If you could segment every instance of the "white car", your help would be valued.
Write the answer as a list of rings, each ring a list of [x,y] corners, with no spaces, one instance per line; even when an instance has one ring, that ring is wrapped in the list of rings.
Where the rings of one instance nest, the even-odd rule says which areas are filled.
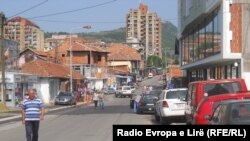
[[[153,77],[153,73],[149,73],[148,76],[148,78],[152,78]]]
[[[115,97],[130,97],[133,93],[133,92],[136,90],[130,87],[132,86],[123,86],[119,87],[115,94]]]
[[[186,101],[184,101],[188,92],[188,89],[186,88],[175,88],[177,89],[173,89],[163,90],[159,97],[159,99],[155,104],[155,117],[156,121],[160,121],[161,124],[168,124],[172,122],[170,121],[178,118],[183,118],[184,120],[185,114],[184,112],[185,110]]]

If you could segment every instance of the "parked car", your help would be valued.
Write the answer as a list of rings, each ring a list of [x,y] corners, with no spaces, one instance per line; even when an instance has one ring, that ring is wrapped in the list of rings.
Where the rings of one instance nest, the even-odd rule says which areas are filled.
[[[184,114],[186,102],[184,101],[186,96],[188,92],[188,89],[186,88],[177,88],[173,89],[163,90],[159,97],[159,99],[155,104],[155,117],[156,121],[160,121],[161,124],[169,124],[171,119],[172,121],[176,119],[184,119]]]
[[[73,93],[69,92],[59,92],[55,99],[55,103],[53,104],[58,105],[60,104],[65,105],[76,105],[76,97]]]
[[[206,97],[202,100],[198,106],[196,111],[194,112],[194,116],[193,120],[191,124],[198,124],[200,125],[209,124],[207,118],[206,120],[205,115],[212,115],[212,114],[217,106],[223,101],[234,100],[250,99],[250,92],[248,93],[244,93],[226,94],[216,95],[214,96]]]
[[[153,73],[149,73],[148,76],[148,78],[152,78],[153,77]]]
[[[161,91],[150,91],[150,93],[148,94],[143,94],[140,100],[138,105],[137,112],[138,114],[142,114],[146,112],[154,112],[155,110],[155,103],[159,98],[160,93],[161,95]]]
[[[198,81],[189,83],[188,90],[188,94],[186,98],[187,103],[185,107],[185,113],[186,123],[189,124],[196,124],[196,119],[194,119],[194,115],[197,110],[199,104],[202,100],[205,97],[216,96],[214,95],[230,94],[237,93],[247,91],[247,88],[244,79],[226,79],[224,80],[214,80]]]
[[[136,90],[130,87],[132,86],[123,86],[119,87],[115,94],[115,97],[131,97],[131,96],[134,92]]]
[[[216,109],[214,111],[212,115],[206,115],[205,117],[209,122],[209,124],[216,125],[250,125],[250,101],[249,99],[247,100],[236,100],[224,101],[220,102]]]
[[[115,89],[108,87],[103,89],[103,93],[107,95],[110,94],[115,94],[116,93]]]
[[[141,76],[137,76],[136,79],[137,82],[141,82],[142,81],[142,77]]]

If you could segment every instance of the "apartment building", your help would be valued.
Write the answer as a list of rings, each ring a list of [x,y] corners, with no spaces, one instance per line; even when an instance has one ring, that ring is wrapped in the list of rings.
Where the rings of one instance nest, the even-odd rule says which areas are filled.
[[[140,43],[144,44],[144,51],[145,57],[144,59],[146,60],[148,56],[152,55],[156,55],[157,56],[162,57],[161,46],[161,35],[162,29],[161,20],[157,15],[157,13],[148,11],[148,6],[144,4],[141,3],[138,9],[131,9],[129,13],[127,14],[126,19],[126,36],[127,40],[136,39],[138,39]]]
[[[244,78],[249,78],[249,71],[246,69],[250,66],[243,65],[244,59],[242,56],[246,50],[243,42],[244,32],[244,27],[245,23],[242,17],[244,4],[241,4],[233,0],[232,1],[222,0],[179,0],[178,3],[179,20],[178,27],[179,48],[180,56],[181,69],[185,70],[185,74],[189,82],[198,80],[217,79]],[[250,86],[250,82],[247,82],[249,87]]]
[[[44,48],[44,32],[40,29],[41,28],[31,21],[22,17],[15,17],[7,21],[7,25],[6,25],[4,30],[5,36],[6,39],[10,39],[18,42],[20,47],[20,50],[22,50],[28,47],[41,50]]]

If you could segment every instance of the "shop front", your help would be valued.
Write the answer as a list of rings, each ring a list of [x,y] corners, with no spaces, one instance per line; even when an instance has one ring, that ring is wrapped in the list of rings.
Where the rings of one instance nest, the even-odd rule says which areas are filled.
[[[6,104],[8,107],[12,107],[19,106],[21,103],[24,97],[24,94],[28,89],[33,88],[34,88],[34,86],[37,82],[37,76],[24,74],[8,72],[5,74],[6,92]],[[3,98],[1,87],[0,88],[0,100],[4,99]],[[0,85],[2,85],[2,77],[0,74]]]

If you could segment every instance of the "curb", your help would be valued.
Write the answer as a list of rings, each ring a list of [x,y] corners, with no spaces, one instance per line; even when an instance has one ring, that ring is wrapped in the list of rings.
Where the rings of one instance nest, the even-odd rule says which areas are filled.
[[[85,102],[81,102],[83,103],[80,103],[76,105],[65,106],[61,107],[53,108],[45,109],[45,113],[47,113],[55,111],[69,108],[78,106],[79,105],[84,105],[88,103]],[[16,120],[21,119],[21,112],[20,115],[10,116],[11,117],[1,118],[0,120],[0,124],[5,123],[7,122]]]

